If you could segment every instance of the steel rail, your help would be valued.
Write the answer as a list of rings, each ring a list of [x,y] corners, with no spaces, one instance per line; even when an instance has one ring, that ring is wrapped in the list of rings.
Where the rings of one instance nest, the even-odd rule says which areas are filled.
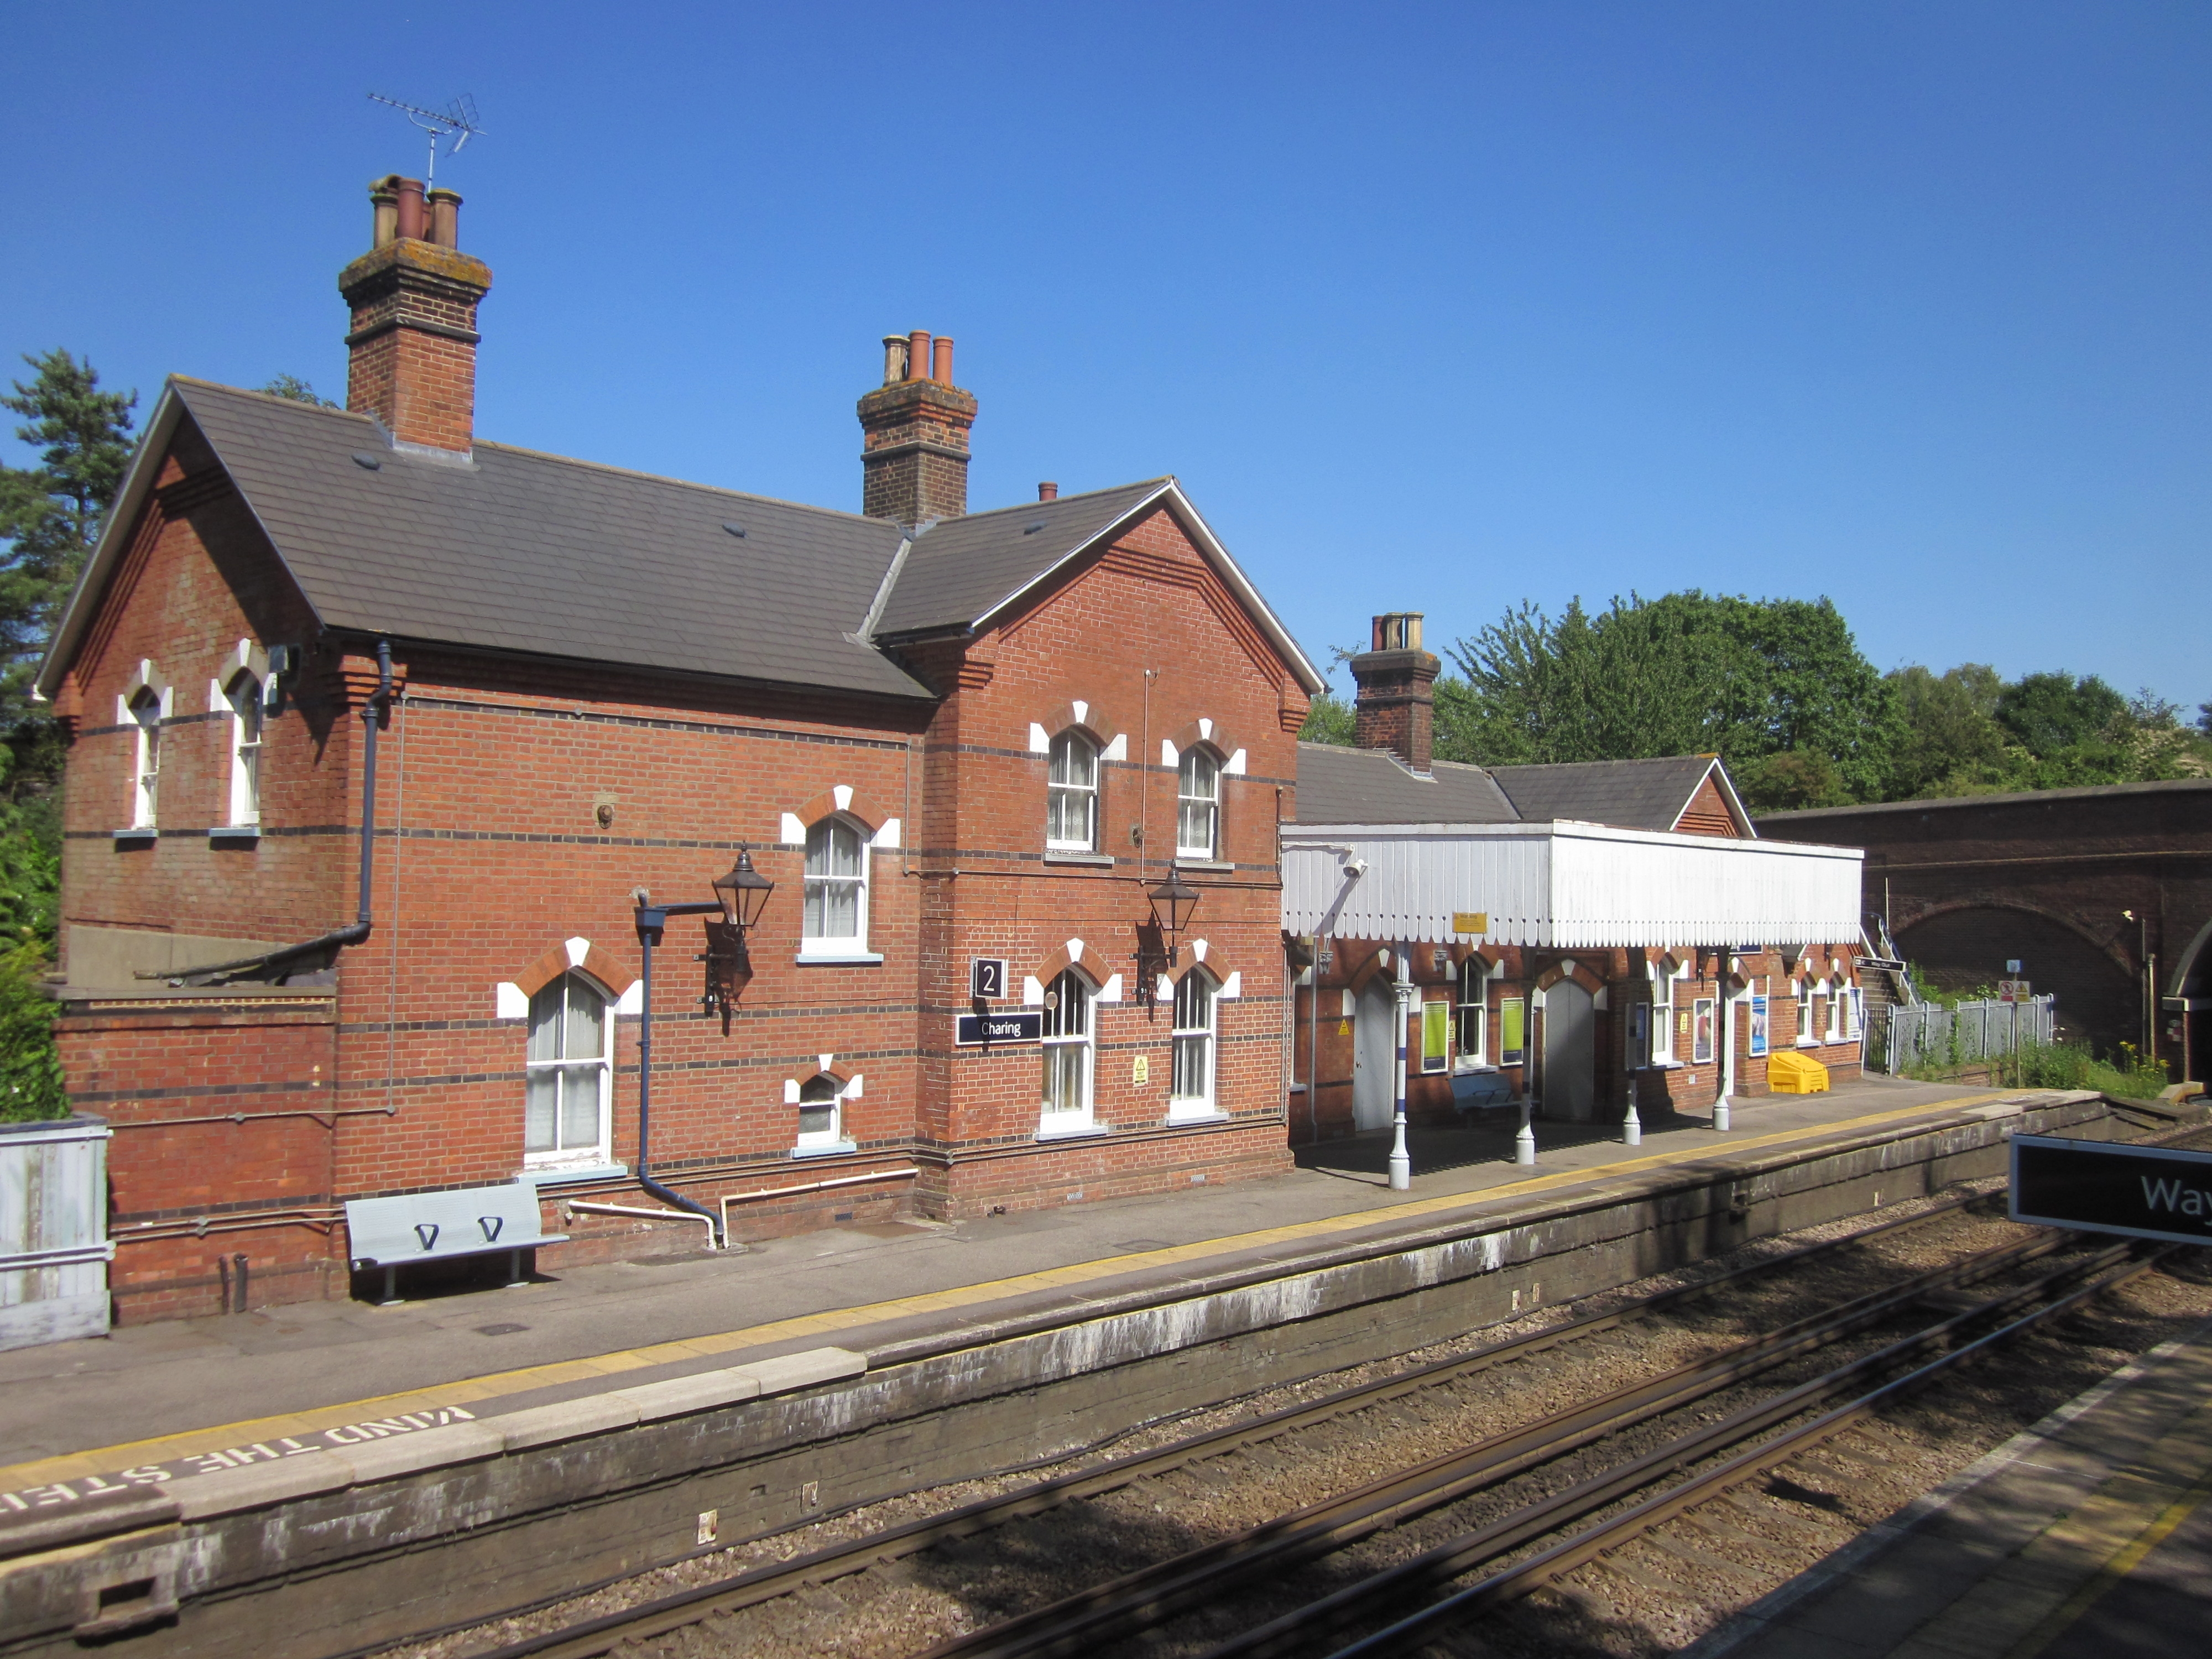
[[[1374,1534],[1768,1371],[1891,1317],[1927,1296],[1989,1278],[2063,1248],[2069,1235],[2053,1232],[1941,1267],[1696,1360],[1302,1507],[1253,1528],[924,1650],[915,1659],[1066,1659],[1105,1641],[1157,1625],[1243,1582],[1332,1553]]]
[[[2121,1243],[1950,1316],[1937,1324],[1453,1539],[1204,1651],[1199,1659],[1263,1659],[1312,1648],[1316,1638],[1373,1614],[1379,1604],[1418,1595],[1845,1392],[1866,1376],[1940,1346],[1974,1321],[2009,1314],[2057,1283],[2111,1267],[2137,1247]],[[2161,1249],[1936,1358],[1801,1427],[1757,1446],[1468,1589],[1439,1601],[1342,1650],[1332,1659],[1364,1659],[1412,1650],[1432,1638],[1437,1626],[1572,1569],[1708,1495],[1789,1457],[1875,1407],[1928,1382],[1993,1346],[2149,1269],[2165,1252]]]
[[[1027,1516],[1418,1393],[1620,1326],[1742,1281],[1804,1264],[1807,1261],[1950,1216],[1986,1195],[1971,1193],[1944,1200],[1926,1210],[1728,1269],[1708,1279],[1640,1297],[1542,1330],[1327,1395],[1321,1399],[1094,1466],[781,1562],[764,1565],[612,1613],[474,1653],[468,1659],[594,1659],[625,1642],[641,1640],[886,1563]],[[428,1640],[496,1620],[520,1617],[549,1603],[543,1601],[410,1638]],[[1987,1255],[2055,1248],[2067,1235],[2046,1234]],[[560,1601],[591,1594],[633,1573],[564,1591]],[[1970,1269],[1977,1256],[1935,1271],[1942,1275]]]

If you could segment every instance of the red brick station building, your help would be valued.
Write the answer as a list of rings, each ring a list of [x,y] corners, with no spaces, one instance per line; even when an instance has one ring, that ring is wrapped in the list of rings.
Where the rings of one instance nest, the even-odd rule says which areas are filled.
[[[350,314],[348,408],[331,410],[179,377],[169,381],[38,680],[73,739],[66,793],[60,1042],[73,1103],[108,1121],[112,1306],[125,1322],[219,1308],[228,1261],[247,1257],[256,1304],[349,1294],[346,1200],[514,1182],[536,1183],[553,1266],[700,1243],[644,1181],[714,1216],[732,1240],[895,1213],[963,1218],[1273,1173],[1352,1109],[1328,1084],[1348,1054],[1313,1041],[1310,951],[1285,935],[1279,830],[1298,817],[1300,770],[1318,753],[1340,803],[1368,765],[1392,787],[1437,787],[1407,734],[1404,675],[1361,682],[1368,752],[1318,750],[1295,739],[1322,678],[1172,477],[969,514],[965,482],[976,398],[954,384],[950,338],[887,338],[882,383],[861,398],[862,512],[805,507],[481,441],[472,430],[477,311],[492,275],[459,245],[459,197],[392,179],[374,188],[373,246],[339,276]],[[742,855],[774,885],[748,931],[679,914],[653,954],[650,1143],[640,1148],[641,904],[706,904]],[[1660,781],[1745,833],[1717,766]],[[1489,1049],[1447,1059],[1518,1081],[1495,1023]],[[1463,949],[1423,974],[1463,988]],[[1685,950],[1667,975],[1728,971]]]

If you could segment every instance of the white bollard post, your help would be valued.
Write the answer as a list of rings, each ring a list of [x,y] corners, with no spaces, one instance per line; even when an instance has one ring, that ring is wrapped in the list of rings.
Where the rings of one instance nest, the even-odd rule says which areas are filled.
[[[1632,1077],[1629,1080],[1626,1113],[1623,1121],[1623,1144],[1632,1146],[1641,1146],[1642,1130],[1638,1108],[1638,1079]]]

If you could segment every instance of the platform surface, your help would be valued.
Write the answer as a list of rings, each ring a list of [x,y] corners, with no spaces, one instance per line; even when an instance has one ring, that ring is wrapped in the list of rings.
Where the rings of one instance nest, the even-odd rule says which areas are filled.
[[[1916,1121],[2020,1095],[1870,1078],[1824,1095],[1739,1100],[1731,1133],[1716,1133],[1702,1113],[1646,1126],[1641,1146],[1623,1146],[1616,1128],[1539,1123],[1540,1164],[1532,1170],[1510,1163],[1515,1113],[1479,1127],[1414,1132],[1411,1191],[1387,1189],[1387,1135],[1301,1148],[1297,1169],[1277,1177],[946,1224],[850,1225],[769,1241],[742,1251],[559,1268],[524,1287],[434,1295],[389,1308],[337,1300],[120,1328],[107,1336],[0,1354],[0,1494],[151,1466],[191,1473],[191,1459],[225,1449],[396,1415],[456,1407],[475,1417],[829,1344],[861,1349],[972,1332],[979,1341],[1005,1319],[1073,1314],[1106,1297],[1172,1291],[1176,1285],[1496,1215],[1632,1175],[1907,1127]]]
[[[2144,1659],[2203,1652],[2212,1614],[2212,1323],[2136,1362],[1811,1571],[1774,1593],[1688,1651],[1684,1659]]]

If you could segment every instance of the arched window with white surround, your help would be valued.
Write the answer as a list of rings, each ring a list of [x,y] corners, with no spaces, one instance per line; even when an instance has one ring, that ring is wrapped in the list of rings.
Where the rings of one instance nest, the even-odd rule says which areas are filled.
[[[608,1161],[611,1088],[612,1006],[605,992],[587,976],[572,970],[544,985],[529,1000],[526,1096],[526,1165],[602,1164]]]
[[[1651,1002],[1649,1064],[1663,1067],[1676,1064],[1675,1047],[1677,1018],[1675,987],[1679,970],[1672,957],[1663,955],[1652,961],[1649,969],[1651,984]]]
[[[854,823],[841,816],[830,816],[807,830],[805,844],[802,957],[845,957],[865,952],[867,947],[868,901],[868,840]]]
[[[787,1100],[796,1106],[797,1121],[793,1152],[796,1158],[854,1150],[843,1118],[843,1106],[848,1098],[858,1098],[861,1085],[858,1074],[848,1079],[824,1069],[802,1082],[787,1083]]]
[[[1194,746],[1183,751],[1178,765],[1177,856],[1211,861],[1218,858],[1221,769],[1219,760],[1207,749]]]
[[[264,727],[264,682],[249,669],[240,669],[224,687],[230,760],[228,823],[234,827],[258,826],[260,814],[261,755]]]
[[[1046,842],[1048,851],[1093,852],[1097,847],[1099,753],[1097,746],[1084,732],[1070,728],[1052,738],[1048,752]]]
[[[1218,988],[1206,969],[1194,966],[1176,982],[1173,1003],[1172,1055],[1170,1117],[1209,1115],[1214,1113],[1216,1048],[1215,1025]]]
[[[1460,963],[1455,978],[1455,1065],[1457,1069],[1477,1069],[1487,1065],[1487,967],[1482,957],[1471,953]]]
[[[1041,1133],[1073,1133],[1091,1127],[1092,1121],[1093,1049],[1092,1018],[1093,988],[1081,973],[1070,968],[1057,975],[1045,992],[1041,1024],[1042,1045]]]
[[[130,698],[127,710],[133,728],[132,827],[153,829],[158,823],[159,794],[164,697],[151,686],[141,686]]]

